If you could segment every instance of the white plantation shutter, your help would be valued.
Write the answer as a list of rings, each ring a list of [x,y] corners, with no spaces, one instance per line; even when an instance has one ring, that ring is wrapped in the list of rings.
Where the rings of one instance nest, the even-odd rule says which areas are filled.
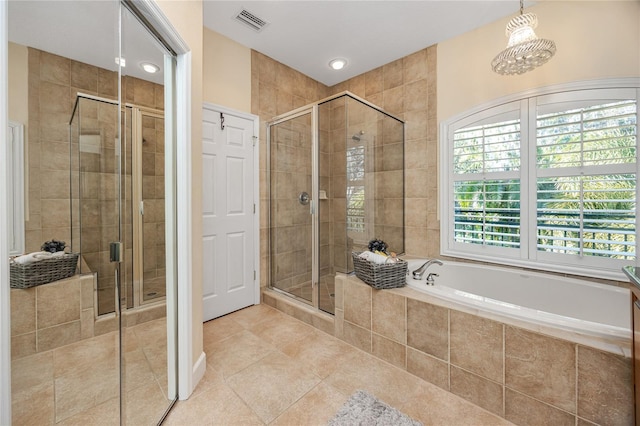
[[[513,111],[517,104],[500,110],[456,130],[453,134],[452,158],[453,162],[453,238],[456,243],[460,243],[509,248],[520,248],[520,190],[521,134],[519,113]]]
[[[441,217],[442,254],[564,272],[603,276],[619,273],[621,266],[636,263],[636,225],[637,172],[637,130],[639,89],[634,88],[573,90],[531,97],[485,109],[443,125],[444,160],[442,177],[446,189]]]
[[[536,125],[537,166],[538,170],[537,189],[537,250],[552,253],[629,260],[635,259],[636,209],[636,177],[637,109],[636,100],[605,102],[598,99],[576,107],[575,102],[553,104],[557,112],[546,112],[538,115]]]

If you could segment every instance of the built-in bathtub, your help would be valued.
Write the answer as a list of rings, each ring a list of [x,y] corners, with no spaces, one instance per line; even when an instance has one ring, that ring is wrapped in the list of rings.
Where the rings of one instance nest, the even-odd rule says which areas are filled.
[[[419,268],[425,260],[408,260],[407,286],[442,300],[449,307],[575,342],[630,357],[631,332],[630,305],[630,292],[627,288],[542,273],[477,264],[445,261],[443,265],[433,264],[426,271],[420,280],[414,279],[411,272]],[[432,272],[433,284],[427,284],[426,278]]]

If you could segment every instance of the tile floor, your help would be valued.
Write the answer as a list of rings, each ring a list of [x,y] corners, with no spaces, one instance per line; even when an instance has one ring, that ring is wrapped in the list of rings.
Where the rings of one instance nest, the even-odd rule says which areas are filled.
[[[12,361],[12,425],[19,425],[119,425],[117,414],[119,409],[118,390],[119,379],[118,358],[118,335],[114,331],[107,334],[78,342]],[[127,425],[155,425],[169,404],[166,395],[167,384],[166,371],[166,320],[162,318],[126,328],[123,337],[125,353],[124,362],[125,379],[123,383],[127,397],[125,407]]]
[[[325,425],[357,389],[366,390],[382,400],[427,425],[509,425],[512,424],[460,398],[312,327],[265,305],[257,305],[222,317],[204,324],[204,348],[207,355],[207,371],[189,400],[177,402],[164,425]]]

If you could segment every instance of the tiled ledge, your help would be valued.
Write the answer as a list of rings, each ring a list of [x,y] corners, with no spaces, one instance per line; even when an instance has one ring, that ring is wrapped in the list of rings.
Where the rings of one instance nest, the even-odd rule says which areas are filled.
[[[373,289],[355,277],[338,274],[335,287],[336,301],[335,335],[349,343],[517,424],[529,424],[533,417],[541,424],[581,424],[584,420],[597,424],[633,424],[633,411],[631,377],[631,359],[625,357],[442,306],[411,297],[411,293]]]
[[[115,315],[106,315],[96,318],[94,303],[95,281],[94,274],[85,274],[26,289],[11,289],[11,319],[12,359],[16,359],[64,346],[79,341],[118,330],[118,323]],[[157,303],[123,312],[123,321],[127,327],[166,316],[165,303]]]

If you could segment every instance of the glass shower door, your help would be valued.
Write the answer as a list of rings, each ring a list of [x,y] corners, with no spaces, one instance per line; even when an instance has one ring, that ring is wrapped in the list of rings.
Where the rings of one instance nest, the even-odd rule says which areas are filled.
[[[269,128],[269,175],[271,192],[270,197],[270,275],[272,287],[286,292],[311,304],[315,303],[315,296],[313,281],[313,216],[310,212],[314,202],[314,183],[312,177],[314,153],[312,125],[312,110],[272,123]]]

